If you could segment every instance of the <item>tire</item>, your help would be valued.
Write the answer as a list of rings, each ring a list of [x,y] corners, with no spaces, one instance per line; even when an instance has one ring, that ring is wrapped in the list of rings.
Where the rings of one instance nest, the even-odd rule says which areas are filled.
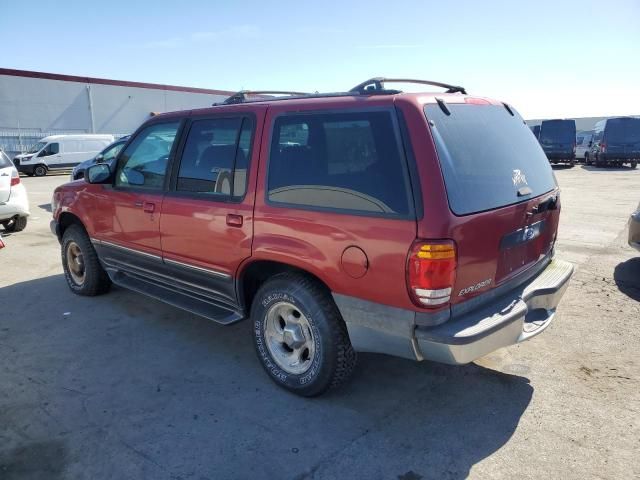
[[[630,162],[630,165],[631,169],[636,169],[638,162],[637,160],[634,160]]]
[[[305,275],[294,273],[283,273],[273,277],[260,287],[253,300],[251,308],[255,348],[262,366],[276,384],[298,395],[309,397],[316,396],[341,385],[351,377],[356,363],[356,354],[351,345],[345,324],[328,291],[314,280]]]
[[[41,164],[36,166],[35,166],[33,170],[33,175],[35,175],[37,177],[41,177],[46,175],[47,173],[47,167]]]
[[[111,281],[99,261],[94,248],[85,230],[79,225],[71,225],[65,230],[61,244],[61,258],[66,281],[72,292],[84,296],[96,296],[107,292],[111,286]]]
[[[27,225],[27,216],[23,217],[15,217],[9,220],[2,223],[2,225],[6,232],[19,232],[25,229]]]
[[[588,154],[585,154],[584,164],[585,163],[587,165],[591,165],[591,162]]]
[[[598,155],[596,155],[595,159],[595,163],[594,163],[596,168],[600,168],[602,165],[601,163]]]

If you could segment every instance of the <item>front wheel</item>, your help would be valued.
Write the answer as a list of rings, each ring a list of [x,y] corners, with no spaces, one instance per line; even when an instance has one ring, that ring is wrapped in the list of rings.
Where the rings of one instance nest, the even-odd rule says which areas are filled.
[[[316,396],[341,385],[352,375],[356,362],[356,354],[351,345],[345,324],[329,292],[317,282],[303,274],[285,273],[274,276],[259,289],[252,303],[251,313],[254,335],[254,342],[258,357],[264,368],[275,383],[290,391],[303,396]]]
[[[34,168],[33,173],[36,177],[41,177],[46,175],[47,173],[47,168],[43,165],[38,165]]]
[[[111,281],[99,261],[94,248],[85,230],[79,225],[71,225],[65,230],[61,244],[61,255],[64,273],[69,287],[75,294],[86,296],[93,296],[108,292],[111,285]]]

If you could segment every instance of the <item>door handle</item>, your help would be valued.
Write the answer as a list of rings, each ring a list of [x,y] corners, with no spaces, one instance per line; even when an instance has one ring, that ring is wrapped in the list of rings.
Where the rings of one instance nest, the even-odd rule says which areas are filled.
[[[151,202],[136,201],[133,205],[137,208],[142,208],[144,212],[149,213],[154,213],[155,209],[155,204]]]
[[[226,222],[227,226],[234,227],[242,227],[243,223],[243,218],[241,215],[231,214],[227,214],[226,218]]]

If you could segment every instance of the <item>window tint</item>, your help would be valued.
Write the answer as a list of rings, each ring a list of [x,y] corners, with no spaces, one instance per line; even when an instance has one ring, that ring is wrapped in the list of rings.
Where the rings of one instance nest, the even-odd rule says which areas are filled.
[[[268,186],[268,198],[272,202],[385,214],[409,215],[409,202],[406,171],[390,112],[362,112],[360,113],[287,115],[277,118],[274,127],[270,156]]]
[[[56,154],[58,154],[60,150],[59,148],[59,144],[57,143],[49,143],[39,156],[48,156]]]
[[[14,166],[10,159],[9,158],[4,152],[0,150],[0,168],[12,167]]]
[[[512,116],[503,106],[489,105],[464,105],[448,104],[449,115],[445,114],[437,104],[425,106],[426,117],[432,122],[431,128],[445,181],[449,203],[453,212],[462,215],[493,209],[533,198],[551,190],[556,186],[551,168],[544,152],[519,115]]]
[[[163,188],[165,175],[169,156],[179,125],[177,121],[176,122],[156,124],[148,127],[138,134],[119,159],[115,182],[116,186],[129,186],[139,188],[159,190]]]
[[[607,120],[606,127],[606,137],[608,142],[614,143],[634,145],[635,144],[640,148],[640,118],[615,118]]]
[[[246,177],[252,129],[250,119],[229,118],[227,119],[215,119],[197,120],[192,123],[183,152],[177,179],[177,190],[198,193],[203,193],[230,197],[233,190],[233,197],[242,197],[246,189]]]
[[[103,157],[103,161],[109,161],[116,157],[125,144],[126,143],[122,142],[114,145],[112,145],[106,149],[102,152]]]

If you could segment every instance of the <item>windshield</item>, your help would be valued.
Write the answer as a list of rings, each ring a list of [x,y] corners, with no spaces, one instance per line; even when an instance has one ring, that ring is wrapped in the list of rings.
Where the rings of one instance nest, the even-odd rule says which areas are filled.
[[[575,142],[575,122],[572,120],[554,120],[552,121],[544,121],[542,122],[539,136],[541,144],[546,145],[559,143],[572,144]]]
[[[606,129],[606,141],[610,143],[622,143],[631,144],[640,143],[640,118],[620,118],[616,119],[607,120]]]
[[[431,123],[431,128],[445,181],[450,207],[455,214],[464,215],[492,209],[524,201],[554,189],[556,184],[547,158],[531,131],[515,111],[513,116],[501,105],[483,105],[449,104],[450,115],[445,114],[438,105],[426,105],[425,112]]]
[[[47,145],[47,142],[38,142],[26,153],[31,154],[37,153],[40,150],[45,146]]]

